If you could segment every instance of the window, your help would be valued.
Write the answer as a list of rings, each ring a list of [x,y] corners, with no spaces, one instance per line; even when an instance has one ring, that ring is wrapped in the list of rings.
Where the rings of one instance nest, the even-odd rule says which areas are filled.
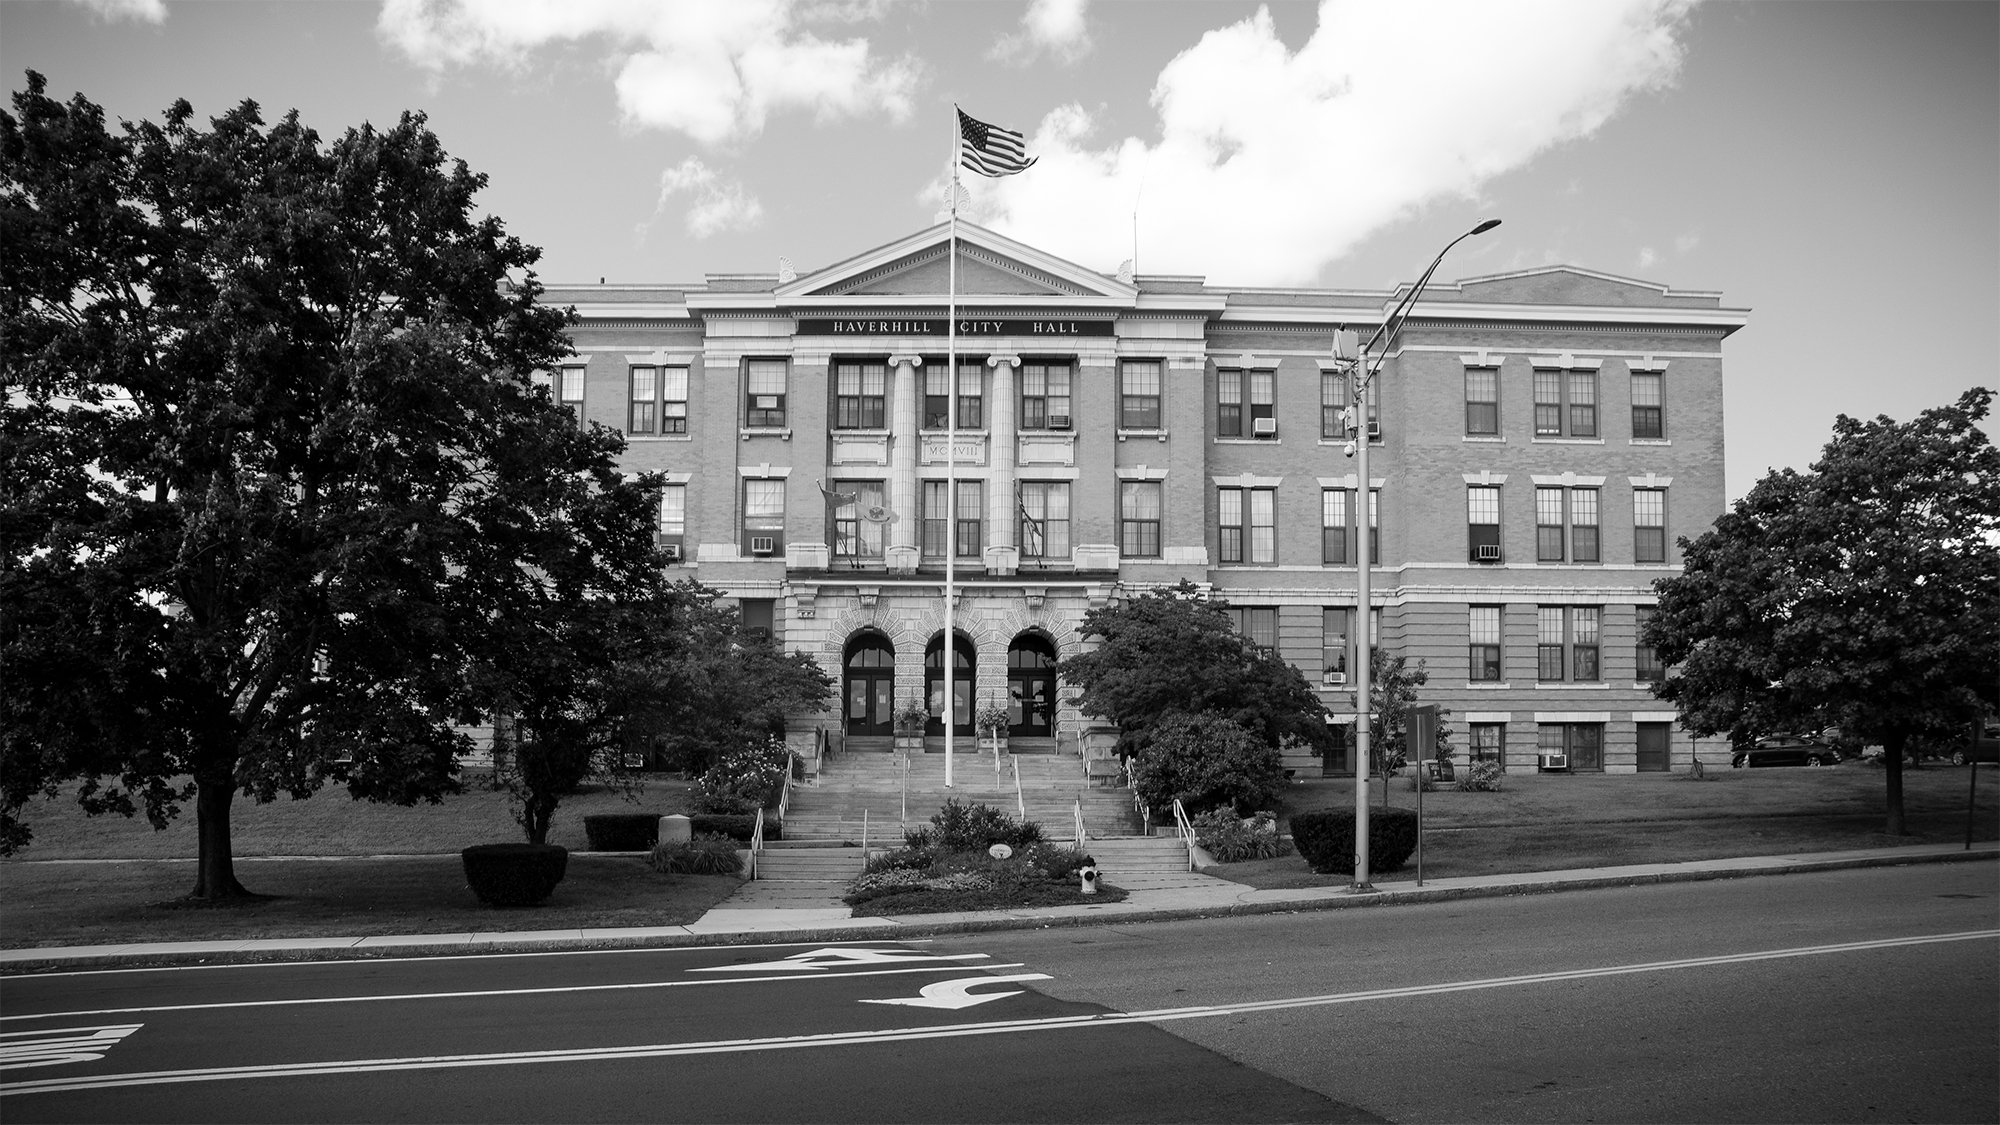
[[[1634,372],[1631,376],[1632,437],[1636,439],[1660,439],[1664,437],[1663,413],[1663,376],[1656,372]]]
[[[1237,631],[1245,636],[1258,648],[1268,653],[1275,652],[1277,640],[1277,612],[1275,607],[1229,607],[1228,612],[1233,620]]]
[[[1595,562],[1599,560],[1598,516],[1598,491],[1594,488],[1537,487],[1536,492],[1537,526],[1537,560],[1544,562],[1565,562],[1565,539],[1568,543],[1570,561]]]
[[[886,523],[885,486],[882,481],[843,481],[838,483],[833,518],[834,537],[831,552],[834,559],[862,560],[882,558]]]
[[[785,481],[781,479],[750,479],[744,481],[743,549],[750,555],[757,556],[777,554],[782,551],[785,507]]]
[[[1597,437],[1596,372],[1587,370],[1569,371],[1539,367],[1534,374],[1535,412],[1535,434],[1539,437]]]
[[[1506,724],[1502,723],[1485,722],[1469,724],[1470,738],[1470,761],[1489,761],[1504,764]]]
[[[658,368],[649,366],[638,366],[630,369],[630,397],[627,426],[628,434],[653,434],[656,427],[659,389]]]
[[[1341,565],[1351,564],[1357,556],[1350,518],[1355,498],[1352,490],[1336,489],[1322,489],[1322,537],[1323,563]],[[1379,490],[1369,490],[1369,539],[1371,564],[1380,565]]]
[[[949,372],[939,365],[926,367],[922,372],[924,387],[922,429],[942,430],[947,427],[950,404],[951,385]]]
[[[954,424],[959,429],[983,429],[983,371],[980,363],[960,363],[957,378],[957,415],[955,420],[949,416],[953,384],[948,372],[940,363],[924,370],[923,429],[945,430]]]
[[[1469,555],[1473,561],[1493,563],[1501,561],[1500,514],[1500,488],[1496,486],[1475,486],[1467,488],[1468,508]]]
[[[1161,429],[1161,363],[1157,361],[1125,361],[1121,368],[1120,405],[1120,429]]]
[[[767,360],[753,359],[747,361],[745,425],[749,427],[783,427],[786,423],[786,400],[787,362],[783,360]]]
[[[1540,606],[1538,610],[1538,680],[1545,682],[1571,681],[1594,682],[1600,679],[1599,644],[1600,610],[1596,607],[1562,607]]]
[[[769,638],[773,635],[775,619],[775,600],[767,598],[746,598],[739,600],[739,609],[743,630],[748,636]]]
[[[557,368],[547,373],[535,373],[531,380],[534,384],[548,389],[554,401],[568,408],[577,424],[581,425],[583,417],[585,367],[577,366]]]
[[[659,504],[657,532],[661,535],[677,536],[685,534],[686,504],[686,486],[682,484],[668,484],[662,487]]]
[[[1501,633],[1502,609],[1498,606],[1470,606],[1468,621],[1469,649],[1469,680],[1476,682],[1499,682],[1502,678]]]
[[[839,429],[880,429],[886,427],[886,396],[887,364],[872,362],[843,362],[835,365],[835,413],[834,428]]]
[[[1027,362],[1022,367],[1021,386],[1020,429],[1071,429],[1071,394],[1072,368],[1068,363]]]
[[[1045,559],[1067,559],[1070,554],[1070,485],[1066,482],[1022,482],[1019,487],[1020,553],[1022,558]]]
[[[1635,680],[1642,683],[1660,683],[1664,678],[1664,668],[1654,647],[1640,639],[1635,641]],[[1655,611],[1650,607],[1638,607],[1635,637],[1643,638],[1644,631]]]
[[[687,432],[688,370],[682,367],[633,366],[630,371],[630,388],[627,429],[630,434],[681,434]]]
[[[1322,652],[1323,682],[1337,684],[1346,683],[1349,671],[1350,653],[1349,634],[1353,609],[1346,607],[1329,607],[1322,610]]]
[[[952,528],[950,540],[955,557],[979,557],[983,550],[983,481],[956,481],[957,498],[955,524],[947,508],[947,481],[924,481],[922,495],[922,555],[940,557],[945,555],[948,525]]]
[[[1267,488],[1220,488],[1218,496],[1218,514],[1219,561],[1223,563],[1271,564],[1275,562],[1275,490]]]
[[[1157,481],[1124,481],[1120,488],[1120,554],[1129,557],[1161,557],[1161,543],[1162,483]]]
[[[1499,435],[1498,400],[1498,370],[1493,368],[1468,368],[1465,372],[1465,389],[1466,435]]]
[[[1543,757],[1562,756],[1564,767],[1573,770],[1602,770],[1603,724],[1594,722],[1542,723],[1537,727],[1537,753]]]
[[[1230,369],[1218,371],[1217,437],[1239,437],[1258,434],[1257,419],[1275,419],[1274,394],[1275,371],[1244,371]]]
[[[1664,524],[1665,491],[1660,489],[1637,489],[1634,493],[1634,539],[1635,561],[1639,563],[1662,563],[1666,561],[1666,536]]]
[[[1321,378],[1322,399],[1321,420],[1321,438],[1346,441],[1352,435],[1344,414],[1350,402],[1348,374],[1336,371],[1323,371]],[[1369,435],[1380,437],[1379,383],[1372,383],[1368,386],[1367,401]]]

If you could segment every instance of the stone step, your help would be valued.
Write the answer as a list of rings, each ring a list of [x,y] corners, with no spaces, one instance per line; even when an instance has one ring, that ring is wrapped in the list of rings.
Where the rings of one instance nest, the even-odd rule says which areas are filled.
[[[760,854],[756,866],[756,878],[760,880],[789,880],[846,881],[858,876],[863,868],[859,849],[843,849],[824,858],[793,852],[767,852]]]

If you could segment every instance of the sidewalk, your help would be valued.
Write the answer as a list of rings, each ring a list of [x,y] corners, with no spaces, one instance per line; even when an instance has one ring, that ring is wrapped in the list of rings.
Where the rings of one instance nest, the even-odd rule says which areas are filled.
[[[292,951],[486,952],[624,946],[684,946],[822,940],[892,940],[938,934],[1395,905],[1451,899],[1873,867],[2000,858],[2000,841],[1973,844],[1928,845],[1458,878],[1377,882],[1373,893],[1357,894],[1345,888],[1256,889],[1204,874],[1129,876],[1117,884],[1130,892],[1125,902],[882,918],[852,918],[847,908],[732,907],[726,901],[692,924],[652,927],[354,937],[197,941],[0,950],[0,967],[11,965],[221,956]]]

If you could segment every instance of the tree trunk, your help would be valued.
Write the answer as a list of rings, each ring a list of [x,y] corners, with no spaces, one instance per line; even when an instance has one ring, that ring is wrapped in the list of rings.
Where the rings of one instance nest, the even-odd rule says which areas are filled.
[[[188,898],[210,901],[255,898],[237,880],[233,871],[233,856],[229,815],[235,790],[233,774],[225,773],[218,777],[210,776],[198,778],[197,802],[198,856],[196,882]]]
[[[1899,732],[1890,736],[1885,745],[1884,764],[1886,772],[1886,791],[1887,819],[1885,831],[1888,835],[1899,836],[1905,834],[1902,769],[1908,738],[1906,734]]]

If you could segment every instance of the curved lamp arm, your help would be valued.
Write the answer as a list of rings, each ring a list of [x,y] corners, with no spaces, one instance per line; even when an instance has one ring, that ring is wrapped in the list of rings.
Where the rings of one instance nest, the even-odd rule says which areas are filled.
[[[1413,287],[1397,305],[1359,352],[1363,360],[1386,335],[1391,340],[1419,296],[1446,254],[1460,242],[1472,236],[1484,233],[1500,225],[1499,219],[1486,219],[1451,241],[1438,254]],[[1360,371],[1359,385],[1365,388],[1387,355],[1379,355],[1372,370]]]

